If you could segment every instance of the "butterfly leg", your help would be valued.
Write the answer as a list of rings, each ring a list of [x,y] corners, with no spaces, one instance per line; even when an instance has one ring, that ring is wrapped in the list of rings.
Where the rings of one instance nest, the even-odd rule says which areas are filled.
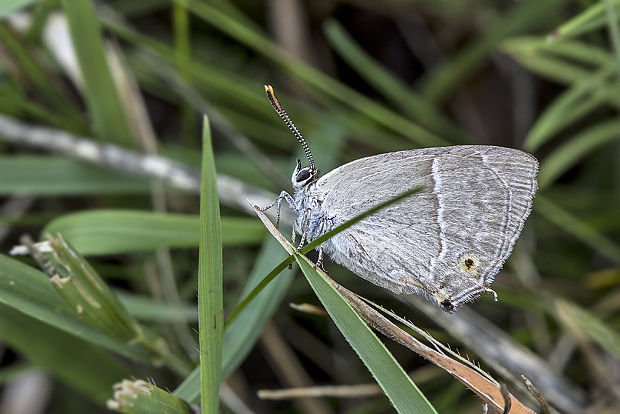
[[[298,253],[305,243],[308,233],[308,216],[310,213],[310,209],[306,209],[302,218],[301,223],[303,223],[301,238],[300,242],[296,250],[296,253]],[[295,243],[295,238],[293,237],[293,243]],[[293,235],[295,233],[293,229]]]
[[[324,251],[322,246],[319,246],[318,260],[317,261],[315,267],[321,270],[326,273],[327,273],[324,267],[323,261],[324,255]]]
[[[271,208],[277,204],[276,222],[275,224],[276,230],[279,226],[281,207],[282,201],[284,198],[292,209],[295,204],[295,202],[291,195],[286,192],[287,191],[282,191],[278,197],[268,206],[263,208],[259,208],[260,211],[263,212]]]
[[[305,231],[302,233],[300,242],[296,249],[296,253],[299,253],[300,249],[302,248],[305,243],[305,241],[307,234],[307,230],[303,230]]]

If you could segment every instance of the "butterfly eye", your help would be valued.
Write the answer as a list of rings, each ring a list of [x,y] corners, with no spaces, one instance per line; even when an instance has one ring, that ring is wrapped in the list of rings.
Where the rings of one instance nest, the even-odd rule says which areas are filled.
[[[298,173],[296,177],[296,181],[299,183],[303,182],[310,178],[310,172],[308,169],[304,169]]]

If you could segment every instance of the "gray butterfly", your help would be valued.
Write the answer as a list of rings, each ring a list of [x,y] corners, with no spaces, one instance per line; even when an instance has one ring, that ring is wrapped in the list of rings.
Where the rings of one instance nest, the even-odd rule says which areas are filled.
[[[497,299],[495,292],[489,287],[510,253],[530,212],[537,185],[536,178],[538,163],[534,157],[519,150],[501,147],[469,145],[420,149],[382,154],[360,159],[339,167],[320,178],[311,153],[303,138],[278,101],[271,86],[264,87],[274,108],[290,128],[303,147],[310,165],[303,168],[299,159],[292,175],[292,183],[296,190],[293,197],[284,191],[266,210],[277,204],[279,213],[283,198],[297,215],[293,230],[301,235],[301,245],[313,240],[355,216],[412,188],[423,186],[424,190],[377,212],[334,236],[319,247],[318,266],[322,267],[324,251],[334,260],[368,281],[398,294],[421,294],[441,305],[447,312],[485,292]]]

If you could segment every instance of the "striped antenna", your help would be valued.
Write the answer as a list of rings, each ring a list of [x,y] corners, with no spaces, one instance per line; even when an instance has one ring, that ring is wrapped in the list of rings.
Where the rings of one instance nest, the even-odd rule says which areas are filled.
[[[301,145],[310,164],[310,168],[315,171],[315,166],[313,157],[307,144],[302,135],[298,130],[292,121],[287,113],[281,105],[278,100],[276,96],[272,86],[268,85],[264,85],[266,93],[270,101],[272,106],[277,113],[282,119],[289,128]]]

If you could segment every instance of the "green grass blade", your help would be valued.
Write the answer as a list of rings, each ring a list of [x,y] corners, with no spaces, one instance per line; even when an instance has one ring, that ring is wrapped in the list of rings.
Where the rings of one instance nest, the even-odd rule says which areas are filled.
[[[130,374],[118,360],[113,358],[99,347],[32,318],[5,305],[0,305],[0,339],[14,350],[27,357],[28,360],[60,379],[64,383],[101,403],[109,396],[112,385]]]
[[[226,322],[226,331],[224,335],[224,348],[222,362],[223,378],[227,378],[241,363],[254,346],[263,330],[263,328],[272,317],[292,282],[296,272],[286,271],[275,280],[261,290],[253,301],[241,311],[240,316],[233,321],[229,318]],[[275,240],[269,238],[265,243],[241,295],[243,299],[262,281],[263,275],[286,255]]]
[[[150,353],[153,363],[164,363],[171,369],[180,374],[186,374],[189,370],[187,362],[178,356],[168,348],[167,343],[148,329],[141,326],[127,311],[111,289],[90,264],[63,239],[59,237],[49,239],[48,245],[51,249],[51,253],[37,253],[33,247],[30,248],[32,256],[45,271],[50,278],[49,283],[55,291],[74,312],[74,318],[80,322],[88,325],[120,344],[125,344],[141,348]]]
[[[577,337],[586,337],[599,345],[617,359],[620,359],[620,335],[597,316],[586,310],[566,300],[558,299],[555,303],[555,309],[558,317],[573,333]]]
[[[146,350],[133,344],[119,343],[78,317],[77,311],[62,298],[52,286],[48,277],[43,273],[16,260],[0,255],[0,303],[15,309],[33,318],[92,343],[142,362],[149,363],[151,358]]]
[[[3,85],[0,83],[0,111],[3,115],[22,116],[30,119],[33,121],[44,123],[55,127],[59,127],[80,134],[87,134],[88,132],[82,119],[76,120],[77,115],[74,114],[69,117],[63,114],[54,111],[40,103],[33,101],[31,97],[27,96],[25,91],[20,90],[12,84],[7,83]]]
[[[367,217],[377,212],[382,209],[387,207],[408,197],[416,194],[424,190],[424,186],[418,186],[402,193],[391,199],[377,205],[358,215],[321,236],[303,247],[300,251],[303,255],[304,254],[319,246],[320,244],[344,230],[352,226]]]
[[[3,369],[0,373],[0,386],[3,386],[9,383],[18,378],[25,373],[30,372],[36,368],[33,363],[29,362],[19,362],[17,363],[13,363],[8,366],[3,367]],[[4,309],[0,315],[0,320],[2,319],[2,315],[4,315]],[[6,309],[10,312],[12,311],[9,308]],[[10,313],[8,316],[11,317]],[[13,346],[16,348],[18,346]]]
[[[586,223],[565,210],[543,196],[537,195],[535,203],[535,211],[547,220],[591,247],[620,266],[620,246],[619,246]]]
[[[192,61],[191,53],[190,24],[189,14],[185,6],[177,3],[172,5],[172,13],[174,40],[174,46],[176,58],[176,66],[179,76],[186,81],[190,80]],[[184,134],[187,143],[191,143],[190,138],[198,135],[194,133],[196,122],[196,115],[194,110],[189,103],[184,102],[181,107]]]
[[[504,52],[508,53],[525,67],[542,76],[560,83],[573,84],[579,89],[587,85],[591,88],[600,72],[605,72],[613,60],[613,56],[605,49],[591,43],[575,40],[568,40],[551,42],[544,38],[529,36],[522,36],[509,39],[502,43],[501,47]],[[616,105],[620,105],[620,99],[610,99]]]
[[[503,14],[501,19],[497,20],[485,35],[477,38],[467,45],[452,59],[446,62],[437,70],[433,72],[428,79],[424,81],[423,95],[427,97],[431,102],[439,102],[446,98],[465,77],[475,69],[480,66],[502,39],[546,20],[548,15],[557,12],[563,4],[565,0],[547,0],[543,2],[536,0],[519,2],[512,10]]]
[[[290,255],[276,266],[257,284],[252,289],[237,306],[229,316],[226,321],[226,326],[231,325],[244,310],[269,284],[272,280],[294,261]]]
[[[194,323],[197,319],[197,311],[195,307],[190,305],[180,304],[166,303],[148,296],[128,293],[124,291],[116,291],[115,294],[130,315],[138,320],[151,322],[166,323]]]
[[[349,304],[327,280],[315,269],[313,264],[304,256],[296,255],[296,260],[309,283],[334,322],[379,384],[397,412],[402,413],[436,413],[435,410],[383,344]]]
[[[113,399],[107,401],[107,407],[112,410],[127,414],[195,414],[194,409],[181,399],[173,395],[167,391],[143,380],[126,380],[116,384],[115,383]]]
[[[553,39],[558,40],[568,37],[574,37],[600,28],[608,23],[605,10],[606,6],[603,2],[596,2],[579,14],[561,25],[553,32]],[[616,9],[620,7],[620,0],[612,0],[611,3]]]
[[[28,5],[36,2],[36,0],[3,0],[0,4],[0,17],[8,14]]]
[[[44,228],[41,235],[59,233],[83,255],[97,255],[149,251],[162,247],[177,248],[195,248],[199,243],[200,236],[199,216],[134,210],[95,210],[69,214],[55,219]],[[222,241],[225,246],[260,244],[264,238],[265,230],[259,221],[249,218],[231,217],[221,219]]]
[[[68,121],[66,127],[80,124],[80,108],[76,106],[73,100],[67,99],[66,94],[54,82],[50,82],[50,78],[54,78],[55,74],[37,52],[36,46],[22,35],[3,23],[0,27],[0,44],[2,44],[4,57],[17,67],[8,73],[13,75],[15,85],[19,85],[20,90],[26,94],[26,99],[41,101],[44,105],[46,110],[57,117]]]
[[[367,217],[388,206],[423,190],[423,187],[419,186],[407,191],[364,212],[326,233],[303,247],[300,251],[303,255],[315,248],[325,241],[348,228]],[[266,286],[293,260],[291,255],[274,268],[244,299],[235,309],[228,318],[227,324],[232,322],[243,310],[259,293]]]
[[[614,119],[596,125],[582,132],[574,137],[569,141],[563,144],[542,161],[538,178],[538,182],[541,189],[546,187],[576,163],[582,157],[601,146],[612,142],[620,138],[620,120]]]
[[[537,38],[533,40],[530,38],[518,38],[508,40],[502,44],[502,49],[529,70],[541,76],[559,83],[566,84],[572,84],[581,81],[589,76],[589,70],[582,65],[566,59],[562,56],[546,53],[544,49],[539,50],[539,47],[543,40]]]
[[[616,82],[609,85],[610,78],[616,71],[615,65],[611,64],[604,67],[595,73],[573,85],[552,102],[540,116],[528,134],[524,142],[524,148],[533,152],[550,139],[555,133],[577,121],[587,114],[606,103],[610,94],[615,92],[616,96],[620,96],[620,84]]]
[[[618,71],[620,71],[620,30],[618,20],[618,15],[616,9],[615,9],[611,0],[604,0],[606,8],[607,21],[611,40],[611,44],[612,43]]]
[[[223,289],[222,274],[223,270],[221,226],[214,157],[211,142],[211,135],[208,120],[205,115],[203,122],[203,150],[200,213],[200,244],[199,255],[198,288],[199,332],[201,379],[201,414],[217,414],[219,405],[219,394],[221,375],[223,320]]]
[[[242,317],[236,318],[232,313],[226,321],[223,340],[222,361],[222,378],[226,379],[241,363],[252,349],[262,332],[264,326],[272,317],[285,295],[295,275],[295,272],[286,272],[267,285],[262,277],[279,262],[285,255],[278,243],[269,237],[265,242],[242,294],[243,302],[248,305],[239,306],[234,310]],[[177,396],[191,402],[198,402],[200,394],[199,370],[195,369],[174,392]],[[288,266],[284,265],[273,277]],[[295,261],[291,257],[289,262]],[[256,288],[260,283],[260,288]]]
[[[77,160],[58,156],[22,155],[11,155],[7,156],[0,156],[0,195],[14,195],[18,194],[44,196],[69,195],[104,194],[147,194],[150,190],[149,180],[129,174],[124,174],[116,171]]]
[[[241,300],[226,320],[223,342],[222,365],[222,378],[227,378],[243,361],[254,346],[265,325],[272,317],[287,291],[295,273],[291,272],[280,273],[295,259],[291,256],[287,257],[274,239],[267,238],[241,295]],[[321,166],[328,169],[334,166],[343,147],[346,136],[342,128],[329,121],[323,123],[322,133],[317,136],[314,141],[319,144],[314,154],[316,158],[321,160]],[[199,373],[197,369],[175,390],[175,394],[189,401],[195,402],[199,396]],[[299,147],[299,156],[303,150]],[[272,281],[278,275],[277,279]]]
[[[271,42],[264,34],[259,32],[253,27],[246,24],[239,18],[214,4],[201,2],[193,2],[186,0],[175,0],[175,2],[186,5],[192,13],[253,49],[279,64],[292,75],[332,98],[352,107],[361,113],[385,127],[402,135],[418,145],[425,146],[437,146],[446,145],[446,141],[416,124],[388,109],[301,61],[294,58],[281,50],[276,44]]]
[[[401,194],[366,211],[351,219],[304,246],[300,251],[303,254],[307,253],[325,241],[344,230],[348,228],[367,217],[388,206],[423,190],[423,187],[416,187]],[[292,256],[289,256],[274,268],[244,299],[235,309],[229,317],[226,323],[231,323],[243,310],[260,292],[266,286],[287,266],[292,262]]]
[[[340,23],[332,19],[325,24],[324,30],[330,43],[338,53],[342,57],[348,62],[350,67],[354,70],[388,99],[395,103],[404,112],[439,135],[462,137],[463,132],[446,119],[431,105],[422,97],[414,92],[399,79],[378,63],[371,57],[353,40]]]
[[[84,90],[89,111],[93,121],[93,130],[100,139],[132,147],[132,133],[123,106],[106,60],[104,43],[102,38],[99,24],[91,0],[60,0],[67,17],[72,39],[84,82]]]

